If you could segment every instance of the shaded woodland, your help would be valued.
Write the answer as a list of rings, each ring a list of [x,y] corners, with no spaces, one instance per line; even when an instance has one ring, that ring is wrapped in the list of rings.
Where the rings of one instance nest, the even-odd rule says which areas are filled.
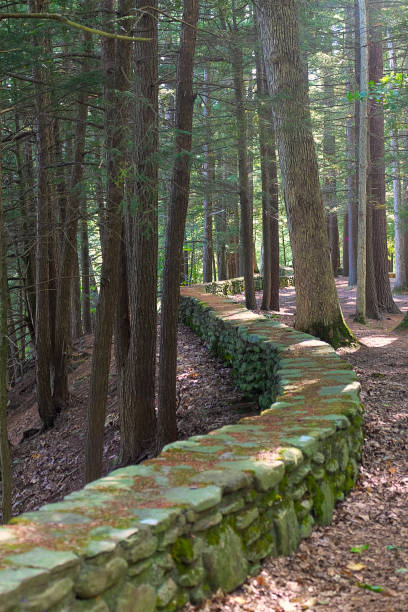
[[[51,432],[70,404],[69,372],[75,341],[92,333],[93,347],[87,414],[84,483],[100,477],[110,368],[113,361],[117,372],[120,437],[117,465],[141,462],[178,437],[176,379],[178,298],[180,285],[244,276],[246,308],[255,309],[254,272],[263,274],[262,310],[279,312],[279,267],[293,266],[296,289],[296,328],[313,334],[338,347],[356,341],[343,318],[334,280],[341,273],[357,291],[355,316],[359,323],[398,313],[388,277],[395,275],[394,292],[406,292],[408,268],[407,95],[406,2],[367,0],[335,2],[261,0],[251,3],[187,0],[168,3],[119,0],[5,2],[0,9],[0,170],[0,414],[3,520],[11,515],[11,484],[7,418],[7,394],[35,367],[36,400],[43,430]]]

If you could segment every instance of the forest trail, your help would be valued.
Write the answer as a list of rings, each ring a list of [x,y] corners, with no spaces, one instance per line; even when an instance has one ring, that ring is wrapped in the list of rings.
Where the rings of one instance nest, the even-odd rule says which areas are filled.
[[[316,528],[310,538],[303,541],[297,552],[288,558],[272,559],[264,564],[261,573],[229,596],[220,595],[196,608],[187,606],[187,610],[235,612],[241,611],[262,612],[297,612],[301,610],[323,610],[341,612],[406,612],[408,608],[408,401],[407,393],[408,361],[408,332],[393,332],[403,315],[387,316],[380,321],[369,320],[366,326],[355,324],[352,319],[355,307],[355,289],[348,288],[346,279],[339,278],[337,284],[345,319],[361,343],[357,349],[340,349],[338,353],[352,363],[362,384],[362,400],[365,407],[365,442],[363,452],[363,462],[357,484],[343,504],[338,504],[332,525],[322,528]],[[295,309],[294,288],[286,288],[281,291],[281,321],[292,325]],[[408,295],[394,296],[398,306],[405,311],[408,305]]]

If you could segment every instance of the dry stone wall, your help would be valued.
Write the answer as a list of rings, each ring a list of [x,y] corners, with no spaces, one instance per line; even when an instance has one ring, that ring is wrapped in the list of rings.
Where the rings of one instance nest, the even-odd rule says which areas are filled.
[[[325,343],[273,321],[256,315],[222,297],[204,294],[201,289],[183,289],[180,310],[181,319],[203,337],[209,347],[231,365],[241,390],[259,397],[260,414],[208,434],[171,444],[154,460],[120,469],[53,504],[22,515],[0,529],[0,612],[41,611],[144,612],[179,610],[187,601],[198,602],[220,588],[228,592],[259,570],[261,560],[270,555],[287,555],[296,549],[301,539],[310,535],[313,525],[330,523],[335,502],[342,499],[355,482],[363,437],[359,385],[352,370]]]
[[[205,283],[200,286],[205,292],[220,295],[235,295],[244,291],[244,277],[238,277],[221,281],[216,281],[209,283]],[[293,271],[291,272],[290,268],[281,268],[281,272],[279,279],[280,288],[294,286],[294,278]],[[261,291],[263,288],[263,276],[258,274],[254,275],[254,281],[255,291]]]

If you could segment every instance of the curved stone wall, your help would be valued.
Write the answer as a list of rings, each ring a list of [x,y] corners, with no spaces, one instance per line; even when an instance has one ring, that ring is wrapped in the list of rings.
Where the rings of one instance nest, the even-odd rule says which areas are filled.
[[[230,591],[243,582],[248,575],[258,571],[260,561],[268,555],[287,555],[297,548],[300,539],[309,535],[315,523],[326,524],[331,520],[334,504],[352,487],[357,475],[362,439],[362,411],[359,400],[359,385],[353,372],[327,344],[273,321],[256,315],[222,297],[206,295],[195,288],[183,289],[179,316],[206,340],[207,345],[230,363],[242,391],[259,397],[260,416],[248,417],[231,426],[167,446],[159,457],[139,465],[120,469],[53,504],[14,519],[10,525],[0,528],[0,611],[56,611],[135,612],[172,611],[180,608],[188,601],[197,602],[219,588]]]

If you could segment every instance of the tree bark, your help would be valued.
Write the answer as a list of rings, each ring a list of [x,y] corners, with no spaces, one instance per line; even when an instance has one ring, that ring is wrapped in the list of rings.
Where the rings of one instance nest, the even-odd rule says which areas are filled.
[[[284,195],[287,209],[292,248],[296,287],[297,310],[295,328],[314,334],[336,346],[353,341],[353,337],[345,324],[340,307],[330,262],[329,247],[310,117],[307,76],[301,62],[298,24],[294,0],[261,0],[257,5],[257,13],[266,66],[269,89],[273,102],[273,116],[281,170]]]
[[[393,185],[394,217],[395,262],[395,271],[396,277],[394,291],[403,292],[407,290],[407,270],[404,264],[404,224],[402,216],[401,170],[398,149],[398,133],[397,122],[391,117],[392,127],[390,131],[391,139],[390,146],[392,157]],[[394,50],[392,41],[389,32],[387,35],[390,69],[393,73],[395,69]]]
[[[51,123],[48,113],[51,101],[47,84],[47,76],[46,69],[40,61],[34,69],[35,91],[35,112],[38,170],[38,185],[36,201],[37,209],[36,283],[36,313],[35,320],[36,362],[36,386],[38,410],[44,429],[52,428],[57,414],[52,399],[50,364],[52,360],[52,345],[51,332],[54,328],[51,317],[50,308],[50,294],[51,290],[49,257],[50,253],[52,228],[50,224],[51,190],[48,168],[50,164],[50,154],[52,138],[51,133]],[[42,0],[30,0],[30,12],[46,12],[48,3]],[[46,34],[41,41],[34,39],[33,44],[46,49],[50,46]]]
[[[129,89],[129,80],[131,44],[127,41],[102,38],[102,68],[105,78],[104,94],[107,161],[107,204],[105,212],[103,251],[99,300],[97,304],[94,346],[91,369],[90,392],[87,416],[87,430],[85,480],[89,482],[101,476],[102,466],[104,429],[114,317],[119,284],[119,274],[120,240],[122,220],[121,206],[124,194],[124,181],[123,170],[127,165],[126,144],[128,125],[128,100],[122,93]],[[113,12],[113,0],[103,0],[101,7],[103,14],[110,17]],[[119,12],[122,16],[129,14],[126,9],[130,7],[120,2]],[[130,25],[123,18],[120,23],[123,29],[130,30]]]
[[[72,174],[70,184],[70,190],[63,233],[62,248],[57,287],[57,304],[55,338],[55,371],[53,400],[56,406],[60,409],[66,405],[69,399],[68,378],[67,365],[70,351],[71,335],[71,320],[70,311],[75,263],[78,268],[77,237],[78,221],[82,196],[81,191],[82,187],[81,183],[83,175],[83,161],[85,149],[86,123],[88,109],[85,92],[81,91],[78,96],[78,111],[75,132],[75,137]],[[89,69],[85,60],[82,71],[84,77]],[[87,51],[89,35],[85,34],[85,51]]]
[[[82,312],[83,330],[86,335],[92,333],[91,306],[90,271],[89,248],[88,223],[87,204],[86,200],[84,197],[81,202],[80,219],[80,256],[81,260],[82,302]]]
[[[362,323],[366,321],[366,275],[367,253],[367,178],[368,156],[368,24],[366,0],[358,0],[359,14],[360,68],[360,89],[364,97],[361,97],[359,107],[358,185],[358,240],[357,263],[357,291],[355,320]]]
[[[129,188],[136,203],[134,212],[127,210],[126,215],[128,230],[126,234],[127,269],[130,310],[130,336],[122,380],[120,416],[121,441],[119,462],[123,465],[137,462],[155,451],[157,431],[155,407],[156,345],[157,329],[157,299],[158,205],[158,42],[156,2],[151,3],[148,9],[142,0],[137,0],[136,6],[138,17],[134,35],[149,38],[149,42],[134,42],[134,73],[136,105],[134,115],[134,147],[133,160],[136,181]],[[129,299],[125,294],[126,306]]]
[[[263,280],[263,291],[261,307],[262,310],[269,310],[271,302],[272,288],[272,253],[271,226],[272,208],[270,198],[270,179],[267,156],[268,112],[265,105],[271,102],[266,99],[266,77],[262,54],[257,46],[255,50],[256,70],[258,105],[259,141],[261,168],[262,190],[262,224],[263,264],[262,268]],[[258,28],[255,27],[255,36],[259,37]]]
[[[226,213],[227,199],[224,195],[220,197],[218,205],[219,210],[215,210],[215,238],[217,262],[218,281],[227,279],[227,258],[226,247],[227,225],[227,217]],[[223,154],[219,164],[221,166],[222,180],[225,181],[226,177],[226,169],[225,158]]]
[[[245,288],[245,304],[248,309],[256,309],[256,303],[253,273],[253,222],[249,196],[248,158],[247,151],[247,125],[244,102],[243,83],[243,67],[242,50],[238,38],[238,31],[235,23],[232,35],[231,58],[234,88],[238,154],[240,213],[240,229],[242,253],[242,266]]]
[[[176,406],[177,329],[179,297],[180,264],[181,260],[189,195],[190,179],[193,111],[195,97],[193,93],[193,70],[198,14],[198,0],[184,0],[183,18],[181,30],[177,67],[176,106],[176,131],[175,146],[176,156],[173,169],[165,244],[165,257],[163,271],[163,288],[161,310],[159,384],[159,402],[158,406],[159,426],[159,436],[158,447],[161,448],[166,444],[177,439]]]
[[[369,200],[372,207],[372,235],[374,267],[377,298],[379,311],[383,313],[396,313],[400,312],[393,300],[388,272],[387,226],[386,211],[385,162],[384,127],[384,117],[383,104],[373,99],[369,104],[370,161],[369,174]],[[383,76],[383,49],[382,38],[383,34],[381,24],[382,14],[382,2],[370,0],[369,5],[370,36],[369,53],[369,80],[379,84]]]
[[[2,514],[2,522],[5,523],[10,520],[12,511],[12,481],[10,455],[8,438],[7,417],[7,319],[8,289],[6,256],[7,250],[6,246],[5,227],[2,194],[2,125],[2,119],[0,114],[0,461],[2,496],[1,504]]]
[[[203,78],[204,82],[203,91],[203,121],[205,129],[205,141],[203,153],[204,157],[203,175],[204,179],[204,187],[205,195],[203,203],[204,229],[203,258],[203,282],[212,282],[213,278],[212,267],[213,269],[213,214],[212,187],[214,179],[214,160],[211,143],[211,129],[210,125],[211,117],[211,102],[208,97],[206,83],[208,79],[207,71],[205,69]]]

